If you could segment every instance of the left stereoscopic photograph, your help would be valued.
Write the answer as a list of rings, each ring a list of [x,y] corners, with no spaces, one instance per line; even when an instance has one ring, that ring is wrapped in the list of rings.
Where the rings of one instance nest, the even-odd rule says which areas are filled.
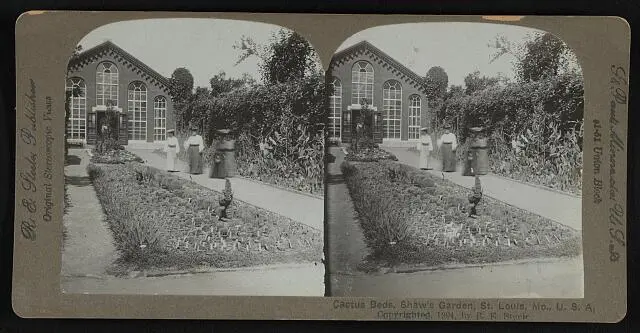
[[[79,41],[68,62],[66,84],[65,204],[60,287],[64,293],[214,295],[323,296],[325,292],[323,255],[325,79],[316,51],[301,35],[279,26],[244,21],[211,19],[154,19],[117,22],[97,28]]]

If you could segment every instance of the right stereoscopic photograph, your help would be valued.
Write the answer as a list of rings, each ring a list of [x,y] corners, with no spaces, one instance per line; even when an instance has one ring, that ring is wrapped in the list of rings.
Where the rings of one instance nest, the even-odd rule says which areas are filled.
[[[577,56],[563,40],[549,32],[507,24],[467,23],[423,23],[381,26],[359,32],[345,41],[334,54],[326,76],[330,84],[327,157],[327,269],[329,276],[328,294],[334,296],[413,297],[427,298],[584,298],[584,276],[582,252],[582,195],[584,82]]]

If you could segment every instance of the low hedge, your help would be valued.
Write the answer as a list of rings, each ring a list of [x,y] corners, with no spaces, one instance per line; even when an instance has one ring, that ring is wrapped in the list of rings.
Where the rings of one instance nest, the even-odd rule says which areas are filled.
[[[468,217],[469,203],[467,197],[471,190],[406,165],[388,161],[372,163],[361,163],[343,162],[341,167],[373,260],[383,265],[409,264],[435,266],[456,263],[475,264],[527,258],[575,256],[581,253],[581,236],[577,231],[550,220],[484,196],[477,209],[478,217],[474,218]]]
[[[137,163],[121,164],[90,164],[87,168],[105,212],[107,221],[114,237],[116,247],[121,254],[120,266],[136,270],[149,268],[172,269],[182,269],[202,265],[224,268],[285,263],[319,261],[322,255],[323,240],[319,231],[290,219],[234,199],[229,209],[231,220],[219,221],[214,212],[223,194],[166,172]]]

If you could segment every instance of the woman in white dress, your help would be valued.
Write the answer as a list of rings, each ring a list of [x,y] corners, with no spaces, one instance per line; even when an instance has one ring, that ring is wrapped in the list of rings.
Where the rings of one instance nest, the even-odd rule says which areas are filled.
[[[176,130],[171,129],[167,131],[168,138],[165,143],[164,151],[167,155],[167,162],[166,167],[168,172],[177,172],[175,167],[176,163],[177,155],[180,151],[179,144],[177,139],[174,135]]]
[[[430,165],[430,157],[433,150],[432,140],[431,136],[428,132],[428,129],[425,127],[420,129],[420,137],[418,145],[420,146],[418,148],[420,153],[419,164],[419,168],[425,170],[429,170],[433,168]]]

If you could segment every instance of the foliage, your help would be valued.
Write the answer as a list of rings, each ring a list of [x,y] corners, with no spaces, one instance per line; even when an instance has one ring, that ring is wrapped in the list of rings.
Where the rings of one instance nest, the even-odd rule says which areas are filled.
[[[206,136],[208,142],[212,142],[217,130],[226,128],[237,134],[236,149],[236,159],[240,175],[319,194],[322,190],[323,169],[322,156],[324,145],[320,124],[324,123],[324,107],[326,92],[326,86],[321,76],[314,76],[279,84],[246,87],[232,91],[210,101]]]
[[[170,81],[170,85],[171,95],[174,102],[179,102],[188,100],[191,96],[194,86],[194,79],[192,75],[188,69],[184,68],[177,68],[172,74]]]
[[[306,40],[298,34],[282,29],[268,45],[258,45],[246,36],[234,47],[242,51],[239,63],[252,56],[259,57],[263,80],[262,84],[257,84],[247,76],[239,79],[229,78],[222,72],[210,79],[211,90],[199,87],[185,105],[181,116],[182,122],[203,127],[202,134],[208,147],[205,153],[205,162],[210,163],[215,153],[215,141],[220,139],[217,134],[220,129],[229,129],[236,140],[236,158],[239,175],[312,193],[322,193],[324,142],[322,132],[325,121],[327,87],[324,76],[319,70],[320,66],[317,56]]]
[[[575,72],[565,72],[535,81],[491,85],[470,95],[457,93],[449,95],[445,103],[443,114],[445,118],[456,121],[459,125],[456,133],[460,142],[464,143],[469,135],[468,128],[476,126],[483,127],[490,138],[490,155],[492,171],[505,176],[577,193],[581,191],[582,181],[580,176],[582,167],[582,152],[584,105],[584,89],[582,76]],[[524,145],[528,147],[525,155],[517,153],[515,145]],[[458,151],[460,157],[466,151],[462,145]]]
[[[102,119],[98,125],[98,131],[99,131],[95,149],[98,154],[103,154],[115,150],[121,150],[125,148],[118,143],[118,130],[117,126],[118,122],[118,113],[109,102],[109,103]]]
[[[344,159],[348,161],[359,162],[374,162],[382,160],[389,160],[398,161],[397,157],[393,154],[385,150],[378,147],[369,147],[367,148],[363,148],[355,151],[350,148],[349,147],[348,154]]]
[[[493,157],[490,166],[494,173],[519,180],[538,184],[579,195],[582,191],[582,177],[583,155],[579,142],[583,136],[582,127],[577,130],[572,129],[565,133],[559,132],[557,124],[552,122],[548,125],[551,130],[549,136],[543,136],[544,131],[537,124],[532,130],[528,129],[517,137],[511,143],[502,141],[502,136],[494,135],[490,153]]]
[[[499,83],[500,79],[496,77],[492,77],[480,76],[480,71],[476,71],[471,73],[466,76],[464,80],[465,84],[465,94],[470,95],[477,91],[482,90]]]
[[[94,154],[91,158],[91,163],[108,164],[124,164],[130,162],[136,162],[143,163],[144,160],[130,151],[124,150],[122,146],[120,146],[121,148],[106,150],[99,154],[94,148]]]
[[[211,89],[210,95],[213,97],[218,97],[224,94],[243,87],[247,85],[251,85],[255,84],[254,80],[250,76],[246,75],[239,79],[233,78],[227,78],[226,73],[222,71],[214,76],[210,81],[210,85]]]
[[[434,266],[456,263],[477,263],[552,256],[575,256],[581,252],[580,234],[574,230],[544,218],[494,200],[485,196],[477,209],[478,218],[470,218],[467,213],[470,208],[468,198],[470,190],[406,165],[389,161],[371,163],[356,163],[344,162],[341,167],[368,246],[373,260],[381,264],[418,264]]]
[[[445,95],[447,89],[448,83],[448,75],[442,67],[436,66],[430,68],[427,72],[424,79],[425,81],[425,86],[428,93],[428,98],[431,99],[442,97]]]
[[[279,128],[275,128],[271,134],[258,134],[254,137],[248,132],[244,132],[236,142],[236,157],[239,175],[309,193],[322,195],[324,189],[323,185],[324,169],[323,159],[324,143],[322,135],[312,131],[304,125],[292,126],[297,121],[294,117],[283,115],[279,123]]]
[[[168,269],[198,266],[203,263],[215,267],[235,267],[294,262],[318,261],[322,254],[323,240],[319,231],[265,210],[234,200],[230,206],[234,218],[227,221],[217,221],[215,208],[225,195],[169,173],[137,163],[111,165],[90,164],[87,169],[106,214],[106,219],[114,236],[116,247],[121,255],[120,262],[136,270],[154,267]]]
[[[515,45],[503,36],[497,37],[494,43],[490,46],[496,49],[496,53],[492,57],[491,62],[494,61],[504,55],[509,54],[516,58],[515,69],[518,76],[518,80],[525,83],[540,80],[576,70],[577,60],[574,54],[564,42],[552,34],[548,33],[539,33],[534,35],[522,45]]]
[[[264,84],[278,84],[300,79],[307,76],[314,76],[320,74],[319,58],[312,47],[305,38],[295,32],[285,29],[281,29],[274,37],[272,42],[267,46],[260,46],[248,37],[244,37],[235,47],[242,52],[238,62],[239,63],[252,56],[257,56],[261,59],[260,68]]]
[[[566,45],[561,40],[549,33],[544,34],[536,37],[525,44],[525,54],[518,64],[517,68],[519,78],[525,82],[536,81],[544,78],[558,75],[565,54],[570,51]]]
[[[185,68],[178,68],[173,72],[169,81],[170,85],[170,93],[173,102],[174,116],[176,120],[176,124],[177,130],[182,130],[190,124],[184,119],[188,119],[189,107],[193,97],[194,79],[189,70]]]

